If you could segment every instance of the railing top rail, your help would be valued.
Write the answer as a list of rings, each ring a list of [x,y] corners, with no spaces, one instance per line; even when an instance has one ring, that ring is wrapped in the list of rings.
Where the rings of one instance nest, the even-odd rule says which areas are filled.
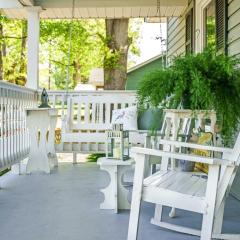
[[[115,93],[124,94],[136,94],[136,91],[134,90],[102,90],[90,91],[74,90],[70,90],[72,91],[68,91],[67,94],[113,94],[111,93],[117,94]],[[64,90],[48,90],[47,91],[50,95],[51,93],[55,94],[64,94],[67,92]],[[41,90],[38,90],[38,92],[41,92]]]
[[[26,92],[36,93],[37,91],[26,87],[17,85],[12,83],[10,83],[4,80],[0,80],[0,88],[4,89],[8,89],[16,91],[17,89],[17,91]]]

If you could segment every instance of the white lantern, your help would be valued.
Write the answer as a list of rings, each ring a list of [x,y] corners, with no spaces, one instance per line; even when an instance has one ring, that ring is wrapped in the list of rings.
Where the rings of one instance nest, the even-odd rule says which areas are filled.
[[[106,157],[110,159],[123,160],[128,160],[129,158],[129,131],[124,131],[123,129],[123,125],[121,124],[113,124],[113,129],[111,130],[107,130],[106,132],[107,136],[106,149]]]

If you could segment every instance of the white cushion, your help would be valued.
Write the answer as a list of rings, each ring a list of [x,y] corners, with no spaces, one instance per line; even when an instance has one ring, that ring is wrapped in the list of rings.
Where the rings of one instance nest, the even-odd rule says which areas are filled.
[[[131,107],[120,109],[113,110],[112,115],[112,124],[123,124],[123,129],[126,130],[138,130],[137,127],[137,107],[135,106],[131,106]]]

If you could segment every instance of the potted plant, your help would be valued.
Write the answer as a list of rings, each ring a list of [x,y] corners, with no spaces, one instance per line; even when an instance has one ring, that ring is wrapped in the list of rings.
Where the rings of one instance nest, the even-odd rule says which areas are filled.
[[[221,132],[222,136],[225,140],[229,140],[234,134],[238,126],[240,118],[240,110],[239,106],[240,100],[240,70],[238,67],[240,62],[238,59],[224,55],[220,55],[210,49],[206,49],[201,53],[182,56],[175,58],[172,65],[166,69],[160,69],[152,72],[145,76],[138,90],[138,99],[140,105],[149,104],[156,106],[162,105],[166,108],[176,108],[180,107],[193,110],[215,110],[221,125]]]
[[[150,130],[153,135],[155,135],[156,131],[161,129],[161,127],[163,120],[163,114],[162,109],[166,107],[166,104],[164,104],[164,98],[159,99],[159,96],[166,93],[160,91],[163,89],[166,91],[167,84],[166,83],[164,89],[162,84],[167,82],[168,79],[170,79],[170,71],[166,71],[165,69],[161,69],[153,71],[149,72],[146,74],[141,82],[137,92],[138,98],[138,107],[139,117],[138,121],[139,129]],[[160,73],[162,81],[158,81]],[[156,91],[154,90],[159,89]]]
[[[146,107],[142,108],[139,108],[138,111],[138,129],[141,130],[148,130],[153,133],[160,130],[163,122],[163,112],[161,108],[155,107],[144,108]]]

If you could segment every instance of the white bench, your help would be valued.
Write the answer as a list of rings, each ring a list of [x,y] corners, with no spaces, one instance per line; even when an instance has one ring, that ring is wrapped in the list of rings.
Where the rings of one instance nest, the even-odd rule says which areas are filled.
[[[105,148],[106,136],[105,131],[111,127],[112,110],[117,109],[124,108],[136,105],[136,95],[129,95],[127,98],[125,93],[124,95],[118,94],[112,95],[101,94],[101,91],[95,95],[90,97],[89,96],[71,97],[68,99],[67,106],[67,113],[63,120],[62,133],[62,144],[69,145],[69,149],[65,146],[65,152],[73,152],[73,162],[76,162],[76,156],[78,152],[86,153],[90,153],[105,152]],[[146,131],[130,131],[130,143],[135,144],[144,144]]]

